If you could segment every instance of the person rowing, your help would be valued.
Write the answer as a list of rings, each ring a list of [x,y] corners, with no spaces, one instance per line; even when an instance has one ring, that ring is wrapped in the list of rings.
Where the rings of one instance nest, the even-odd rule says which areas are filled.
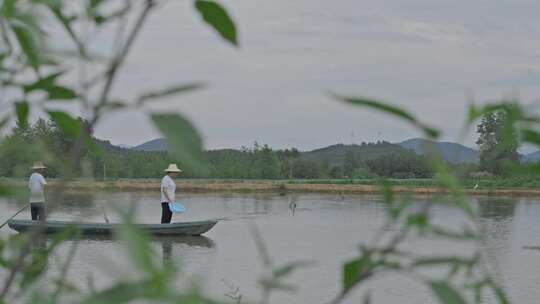
[[[176,185],[173,179],[178,173],[183,172],[177,166],[176,164],[170,164],[168,168],[164,170],[166,173],[161,182],[161,205],[162,209],[161,224],[170,224],[172,216],[172,212],[169,205],[175,202],[175,197]]]
[[[45,186],[47,183],[43,175],[46,168],[42,162],[35,162],[31,169],[33,172],[29,179],[28,185],[30,192],[30,197],[29,201],[31,210],[31,219],[35,221],[37,220],[44,221],[46,220],[45,198],[44,191]]]

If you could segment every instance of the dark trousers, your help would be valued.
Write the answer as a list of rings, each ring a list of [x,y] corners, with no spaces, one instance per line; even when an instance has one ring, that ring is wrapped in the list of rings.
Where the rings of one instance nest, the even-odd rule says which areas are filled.
[[[30,203],[31,211],[31,219],[37,221],[37,220],[44,221],[46,220],[46,212],[45,208],[44,203]]]
[[[165,202],[163,202],[161,203],[162,211],[161,224],[167,224],[171,222],[172,214],[172,213],[169,207],[169,203]]]

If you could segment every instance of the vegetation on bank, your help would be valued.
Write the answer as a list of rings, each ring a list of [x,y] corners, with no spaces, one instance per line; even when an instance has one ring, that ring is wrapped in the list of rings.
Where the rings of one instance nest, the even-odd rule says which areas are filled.
[[[290,192],[313,193],[364,194],[382,193],[381,179],[310,179],[260,180],[252,179],[248,180],[238,179],[198,179],[177,179],[176,183],[180,193],[192,192],[207,193],[221,192],[244,193],[256,193],[263,192],[286,193]],[[49,179],[49,189],[60,187],[66,191],[88,192],[95,191],[139,191],[156,193],[160,185],[160,178],[141,178],[131,179],[111,179],[104,181],[89,179],[75,179],[66,183],[59,179]],[[463,187],[468,195],[515,195],[540,196],[540,182],[536,180],[525,181],[514,179],[485,179],[481,180],[462,180]],[[397,192],[408,192],[418,194],[440,194],[447,193],[447,189],[439,179],[387,179],[383,182]],[[25,190],[27,182],[25,179],[2,178],[0,183],[23,190],[20,194],[27,195]]]
[[[188,178],[256,179],[297,179],[312,180],[332,180],[332,183],[347,183],[353,180],[374,183],[381,178],[412,180],[435,178],[435,171],[432,165],[434,158],[431,154],[421,155],[384,141],[373,143],[364,143],[355,149],[345,146],[341,147],[342,155],[335,155],[338,151],[319,153],[303,153],[296,149],[274,150],[269,146],[256,143],[250,148],[244,147],[240,150],[226,149],[203,152],[202,158],[206,166],[205,170],[194,168],[188,163],[180,163],[184,171],[181,177]],[[502,128],[505,118],[499,114],[495,119],[487,115],[478,126],[480,151],[480,163],[445,163],[450,171],[468,184],[469,180],[482,186],[499,187],[533,187],[537,185],[538,174],[528,169],[537,165],[533,163],[520,163],[517,151],[517,140],[508,145],[502,141]],[[49,166],[48,177],[63,177],[66,173],[61,171],[62,166],[70,159],[78,142],[63,131],[54,120],[40,119],[33,124],[18,124],[0,144],[0,176],[9,177],[27,177],[29,164],[38,159],[43,159]],[[157,178],[162,176],[164,168],[170,163],[180,161],[174,155],[164,152],[151,152],[132,150],[113,146],[108,142],[93,138],[93,144],[80,147],[81,161],[75,171],[74,175],[104,180],[122,178]],[[87,123],[81,120],[82,125]]]

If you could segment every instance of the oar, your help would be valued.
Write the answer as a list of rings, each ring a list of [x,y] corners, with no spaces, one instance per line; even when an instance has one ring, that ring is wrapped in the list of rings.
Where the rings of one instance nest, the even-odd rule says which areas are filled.
[[[25,206],[20,209],[13,215],[8,219],[1,225],[0,224],[0,229],[4,227],[7,223],[20,213],[24,210],[30,205],[28,204],[25,205]]]

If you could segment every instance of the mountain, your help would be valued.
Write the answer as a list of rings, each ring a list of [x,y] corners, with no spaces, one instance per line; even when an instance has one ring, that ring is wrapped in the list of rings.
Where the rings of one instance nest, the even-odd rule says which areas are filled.
[[[400,153],[410,149],[415,153],[421,155],[426,155],[428,151],[432,151],[445,161],[452,163],[478,163],[479,159],[479,151],[457,143],[432,141],[420,138],[414,138],[397,143],[391,143],[383,141],[378,143],[364,143],[360,145],[356,144],[349,145],[339,144],[333,145],[310,151],[301,152],[301,157],[306,160],[327,162],[331,166],[343,165],[347,151],[351,151],[359,160],[366,160],[394,153]],[[158,152],[167,151],[167,144],[165,139],[161,138],[146,142],[138,146],[130,148],[134,150],[152,152]],[[522,160],[526,162],[533,162],[540,161],[540,151],[523,155]],[[126,150],[125,148],[111,145],[108,141],[103,141],[102,146],[104,145],[108,150],[115,149]],[[238,150],[226,149],[230,154]],[[222,150],[217,150],[213,153],[220,153]]]
[[[329,166],[337,166],[342,165],[345,159],[345,156],[348,151],[352,152],[358,160],[366,160],[390,154],[403,152],[407,151],[398,145],[382,141],[378,143],[365,143],[361,145],[354,144],[350,145],[338,144],[302,153],[302,158],[307,160],[328,162]]]
[[[478,163],[479,159],[479,152],[473,149],[457,143],[432,141],[419,138],[414,138],[399,143],[397,144],[405,149],[411,150],[420,155],[424,155],[433,153],[437,156],[446,161],[452,163]]]
[[[132,148],[134,150],[150,152],[161,152],[166,151],[168,150],[168,146],[166,140],[162,138],[158,138],[160,139],[155,139],[144,143],[140,145],[136,146]]]
[[[536,162],[540,161],[540,151],[537,151],[535,152],[523,155],[522,157],[522,161],[525,162]]]

